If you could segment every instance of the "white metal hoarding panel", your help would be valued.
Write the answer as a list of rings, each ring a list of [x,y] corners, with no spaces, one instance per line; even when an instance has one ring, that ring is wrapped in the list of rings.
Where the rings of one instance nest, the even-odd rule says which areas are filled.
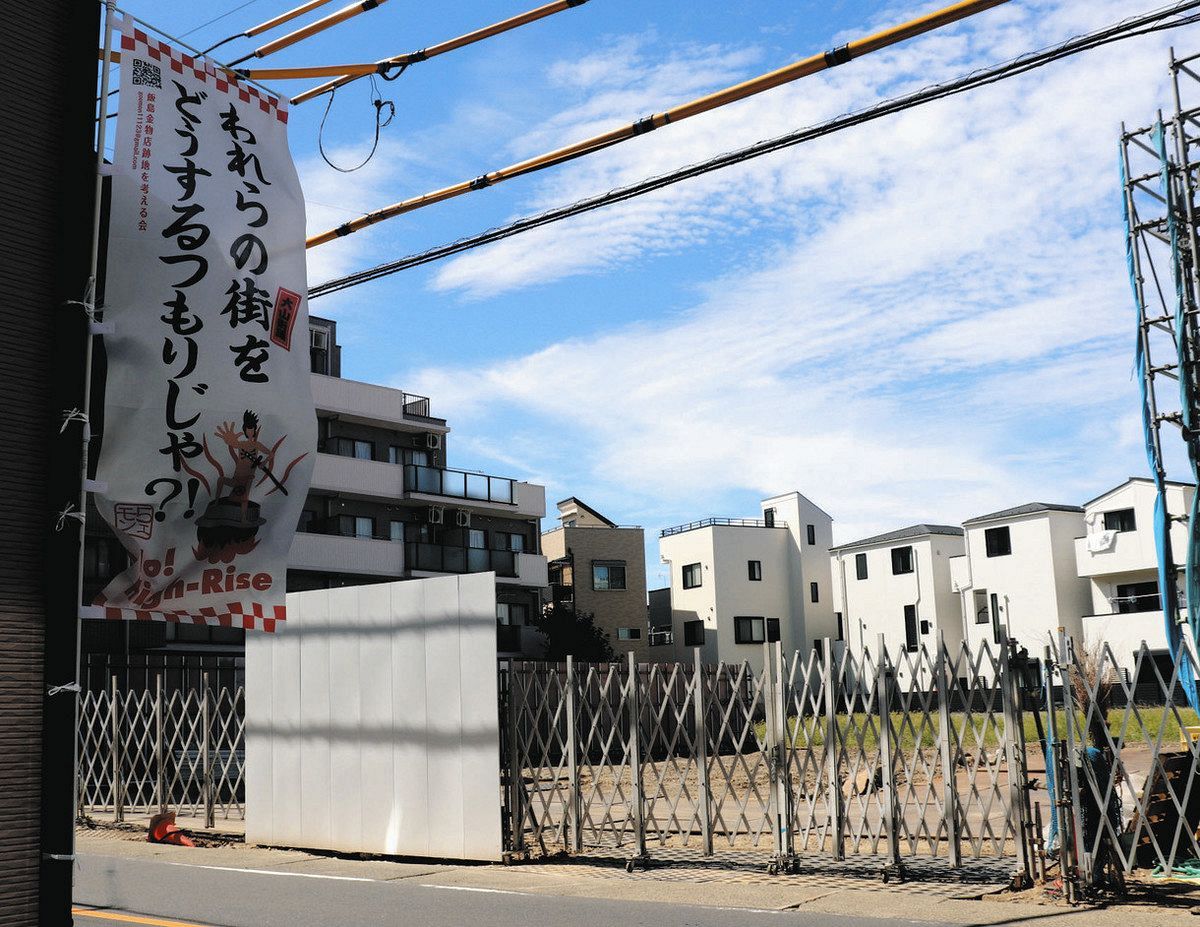
[[[133,564],[107,587],[89,612],[97,617],[180,621],[271,630],[284,613],[286,561],[307,490],[317,441],[308,352],[303,194],[288,150],[285,102],[143,33],[128,18],[122,23],[120,105],[113,169],[104,310],[107,373],[95,503],[131,556]]]
[[[256,783],[260,762],[287,763],[287,776],[273,775],[272,814],[255,807],[263,798],[258,790],[248,792],[247,839],[251,842],[387,854],[489,860],[499,859],[502,852],[499,787],[499,749],[494,580],[489,574],[465,578],[449,577],[292,594],[288,596],[289,619],[275,634],[247,640],[247,679],[268,665],[276,675],[285,663],[272,656],[278,647],[295,642],[302,657],[294,693],[295,721],[278,705],[247,699],[247,774]],[[272,701],[283,690],[278,683],[272,688]],[[278,749],[281,741],[294,746],[292,751]],[[249,687],[263,698],[264,686]]]

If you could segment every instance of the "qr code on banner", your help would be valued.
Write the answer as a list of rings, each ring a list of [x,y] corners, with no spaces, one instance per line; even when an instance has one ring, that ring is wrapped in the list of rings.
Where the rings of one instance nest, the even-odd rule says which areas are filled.
[[[132,84],[148,86],[161,89],[161,67],[133,58],[132,67]]]

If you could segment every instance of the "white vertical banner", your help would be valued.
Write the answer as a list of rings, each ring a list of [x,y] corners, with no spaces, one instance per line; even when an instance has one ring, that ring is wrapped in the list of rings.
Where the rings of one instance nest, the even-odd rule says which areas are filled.
[[[104,297],[106,385],[95,503],[134,561],[83,614],[109,618],[178,621],[270,630],[285,616],[286,568],[290,546],[307,491],[316,447],[316,425],[309,378],[304,202],[287,143],[285,102],[141,32],[126,18],[121,27],[120,87]]]

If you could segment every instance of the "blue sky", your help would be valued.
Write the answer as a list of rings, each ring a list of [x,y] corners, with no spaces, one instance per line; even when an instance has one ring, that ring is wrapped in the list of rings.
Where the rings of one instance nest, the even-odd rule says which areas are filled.
[[[542,482],[550,502],[575,494],[618,521],[647,527],[649,583],[664,584],[654,540],[660,527],[711,515],[751,515],[765,496],[797,488],[834,516],[838,541],[921,521],[950,522],[1028,501],[1080,503],[1145,468],[1132,366],[1132,306],[1125,274],[1116,155],[1120,122],[1143,125],[1167,102],[1166,49],[1195,49],[1200,27],[1113,45],[1018,78],[760,159],[457,257],[312,302],[311,311],[338,319],[346,376],[427,393],[452,426],[451,465]],[[348,176],[327,168],[316,153],[323,99],[295,107],[289,133],[309,204],[310,231],[632,120],[942,4],[593,0],[537,24],[422,64],[379,90],[398,110],[369,166]],[[475,232],[521,215],[654,174],[1089,30],[1157,4],[1109,0],[1016,0],[957,26],[572,163],[405,216],[310,252],[310,283]],[[416,49],[537,5],[536,0],[422,4],[395,0],[267,60],[283,65],[366,61]],[[369,81],[339,92],[326,125],[326,147],[338,162],[357,163],[369,147],[374,122]],[[180,36],[234,5],[125,0],[129,10]],[[279,0],[255,0],[243,9],[186,36],[201,47],[283,10]]]

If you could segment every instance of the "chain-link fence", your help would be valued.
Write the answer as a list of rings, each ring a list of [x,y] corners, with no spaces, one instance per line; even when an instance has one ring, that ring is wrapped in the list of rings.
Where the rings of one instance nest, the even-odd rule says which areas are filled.
[[[128,815],[142,815],[170,809],[189,817],[202,818],[209,828],[218,820],[245,820],[244,777],[244,689],[210,686],[206,675],[198,688],[167,690],[160,675],[152,687],[121,689],[114,676],[107,688],[81,695],[79,769],[80,814],[110,816],[120,822]]]

